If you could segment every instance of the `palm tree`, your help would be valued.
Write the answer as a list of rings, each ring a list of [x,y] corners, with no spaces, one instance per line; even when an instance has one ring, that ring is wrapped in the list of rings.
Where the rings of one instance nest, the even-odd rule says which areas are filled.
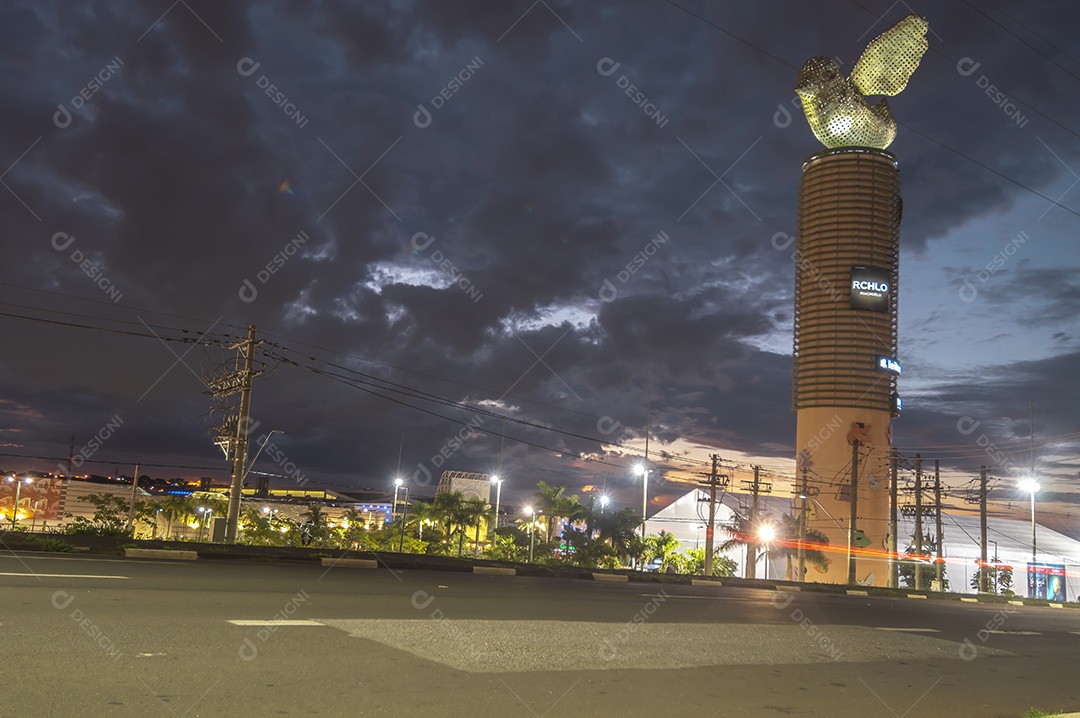
[[[481,524],[488,511],[487,503],[483,499],[477,498],[465,500],[466,525],[475,525],[475,533],[474,556],[475,557],[479,547],[480,533]],[[461,552],[459,547],[459,557]]]
[[[538,481],[537,486],[537,491],[534,495],[536,508],[540,509],[547,518],[546,534],[545,539],[550,546],[554,526],[561,515],[560,511],[564,506],[567,498],[565,494],[566,486],[554,487],[543,481]]]
[[[682,557],[679,552],[681,544],[671,533],[664,531],[660,531],[655,537],[651,536],[647,537],[647,541],[651,539],[653,558],[658,558],[661,560],[660,571],[665,572],[670,568],[679,569]]]
[[[732,537],[725,541],[716,548],[715,553],[723,553],[739,546],[747,545],[747,559],[744,569],[744,577],[751,579],[756,578],[756,563],[758,555],[757,543],[755,534],[758,522],[754,522],[747,516],[735,512],[730,525],[724,528]]]
[[[636,537],[640,523],[640,518],[632,508],[625,508],[618,511],[601,510],[592,514],[588,530],[597,532],[600,540],[609,542],[620,560],[629,557],[629,547]]]
[[[769,551],[772,555],[786,558],[786,580],[802,580],[795,577],[797,570],[794,563],[797,561],[799,544],[799,521],[795,516],[784,514],[781,518],[779,524],[776,528],[776,539],[769,547]],[[825,533],[818,529],[807,527],[805,531],[805,555],[806,561],[816,566],[823,571],[827,569],[829,561],[821,547],[829,543],[829,539]]]
[[[568,546],[569,544],[567,537],[568,532],[573,530],[572,525],[575,522],[587,518],[588,511],[581,501],[578,495],[574,494],[567,496],[563,496],[558,503],[556,515],[562,518],[565,522],[563,528],[562,535]]]
[[[179,521],[182,525],[186,525],[189,519],[195,515],[195,506],[190,497],[177,495],[170,495],[161,502],[162,515],[167,520],[166,536],[172,538],[172,529],[174,521]]]
[[[301,542],[306,546],[312,543],[320,543],[328,532],[328,519],[324,511],[324,507],[319,504],[313,503],[308,505],[308,509],[300,516],[303,535]]]
[[[454,492],[446,492],[436,495],[432,503],[432,511],[446,527],[445,537],[447,541],[451,540],[455,527],[459,529],[462,535],[459,541],[459,557],[463,550],[464,531],[469,519],[469,514],[465,507],[466,501],[462,492],[456,491]]]

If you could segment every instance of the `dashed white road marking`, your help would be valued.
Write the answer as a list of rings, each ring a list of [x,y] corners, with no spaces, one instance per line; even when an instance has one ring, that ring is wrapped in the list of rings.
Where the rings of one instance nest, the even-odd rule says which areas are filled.
[[[900,632],[913,632],[940,633],[940,630],[931,628],[911,627],[876,627],[876,630]]]
[[[123,563],[130,566],[132,561],[125,559],[113,559],[96,556],[85,556],[68,554],[61,556],[51,556],[37,555],[31,552],[13,552],[9,554],[0,555],[0,559],[18,560],[22,563],[23,559],[35,561],[58,561],[104,563]],[[153,564],[178,566],[175,561],[164,561],[142,560],[139,564]]]
[[[295,619],[269,620],[255,620],[238,619],[234,620],[227,620],[228,623],[239,626],[324,626],[325,624],[315,620]]]
[[[58,574],[44,573],[22,572],[0,572],[0,576],[24,577],[45,578],[75,578],[98,579],[129,579],[129,576],[109,575],[77,574]]]
[[[1041,632],[1031,631],[1015,631],[993,630],[986,631],[991,634],[1019,635],[1041,635]]]

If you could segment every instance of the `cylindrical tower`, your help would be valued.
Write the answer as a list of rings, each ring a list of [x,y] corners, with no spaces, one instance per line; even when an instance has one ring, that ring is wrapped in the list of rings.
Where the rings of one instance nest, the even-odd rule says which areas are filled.
[[[830,565],[824,574],[808,566],[806,579],[843,583],[848,579],[848,543],[852,537],[858,581],[886,586],[888,580],[887,543],[889,503],[888,470],[891,419],[899,409],[896,382],[899,228],[901,208],[897,162],[891,153],[875,148],[851,147],[822,151],[805,160],[799,192],[794,325],[793,409],[797,414],[797,444],[800,472],[805,469],[811,494],[808,525],[828,535]],[[853,441],[859,440],[855,534],[850,534]]]

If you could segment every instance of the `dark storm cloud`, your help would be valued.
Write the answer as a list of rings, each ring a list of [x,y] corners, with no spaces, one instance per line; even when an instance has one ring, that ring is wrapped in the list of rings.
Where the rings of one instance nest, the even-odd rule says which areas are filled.
[[[55,232],[67,232],[124,295],[114,308],[4,289],[0,299],[135,320],[132,306],[203,319],[199,323],[146,315],[147,320],[204,332],[219,315],[222,330],[238,336],[250,322],[287,350],[267,345],[266,352],[326,369],[314,356],[439,395],[587,437],[583,439],[511,424],[506,433],[562,453],[507,442],[503,461],[525,484],[538,479],[575,484],[606,477],[621,481],[619,469],[575,458],[616,440],[641,440],[649,394],[656,451],[678,438],[764,456],[789,456],[791,357],[757,347],[790,345],[792,249],[799,164],[817,147],[792,99],[796,68],[812,54],[840,55],[850,65],[871,38],[904,13],[899,6],[883,19],[854,7],[788,3],[779,11],[688,2],[687,6],[780,58],[772,59],[663,2],[638,7],[550,2],[239,4],[190,1],[175,7],[103,1],[75,10],[25,3],[3,9],[5,132],[0,147],[10,162],[32,148],[4,179],[19,196],[0,196],[10,240],[0,246],[4,281],[108,301],[79,265],[50,243]],[[1066,172],[1039,140],[1060,148],[1071,136],[1040,117],[1017,129],[978,84],[983,74],[1059,118],[1068,116],[1060,72],[1036,72],[1029,53],[964,8],[929,8],[935,50],[892,106],[898,120],[1042,191]],[[219,457],[200,421],[210,404],[198,379],[179,365],[144,401],[135,401],[175,359],[164,347],[137,339],[85,342],[53,329],[19,324],[11,331],[47,356],[4,355],[10,400],[41,417],[62,412],[77,433],[93,432],[114,406],[132,416],[114,442],[116,453],[157,453],[204,463]],[[395,449],[406,432],[402,471],[430,461],[476,413],[381,390],[385,399],[284,363],[256,384],[255,415],[308,475],[348,484],[382,483],[397,470]],[[904,246],[929,251],[949,232],[1030,195],[902,127],[895,149],[904,172]],[[1069,380],[1060,361],[1048,358],[934,386],[941,399],[919,406],[902,419],[913,442],[954,443],[957,417],[977,411],[989,421],[1007,414],[1026,392]],[[501,421],[488,416],[453,455],[454,467],[488,471],[499,455]],[[1015,272],[1045,288],[1046,322],[1058,328],[1076,302],[1066,276]],[[51,119],[115,56],[124,63],[59,129]],[[1070,409],[1046,391],[1047,425],[1068,432]],[[201,349],[188,358],[196,375],[226,360],[229,351]],[[41,419],[26,418],[42,448],[64,443]],[[1015,299],[1020,280],[1003,288],[984,310]],[[627,92],[631,83],[663,119],[661,123]],[[982,64],[968,76],[955,67],[963,56]],[[394,400],[436,411],[449,419],[423,414]],[[240,293],[246,280],[258,293],[251,302]],[[610,75],[599,70],[602,59],[619,65]],[[421,105],[430,115],[429,125],[414,119]]]

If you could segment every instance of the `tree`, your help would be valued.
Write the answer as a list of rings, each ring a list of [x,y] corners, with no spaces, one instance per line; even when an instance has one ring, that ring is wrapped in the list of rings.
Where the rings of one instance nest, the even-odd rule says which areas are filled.
[[[754,578],[756,574],[756,562],[758,557],[757,544],[754,533],[757,525],[747,516],[735,513],[729,526],[723,528],[731,537],[716,548],[716,553],[724,553],[740,546],[747,546],[747,559],[743,574],[747,578]]]
[[[916,565],[922,564],[922,578],[923,588],[929,587],[931,581],[936,580],[936,571],[933,562],[936,551],[936,542],[934,537],[927,533],[922,543],[922,555],[915,553],[914,539],[901,554],[898,569],[900,583],[903,587],[914,588],[915,584]],[[950,586],[945,564],[942,564],[942,591],[948,591]]]
[[[734,576],[738,566],[737,562],[729,557],[720,555],[714,549],[713,564],[713,576],[717,577]],[[705,553],[705,547],[686,549],[687,558],[686,565],[686,572],[697,575],[704,575]]]
[[[677,571],[686,567],[683,558],[680,554],[681,542],[670,533],[661,530],[658,534],[646,536],[646,542],[647,548],[645,557],[645,564],[660,559],[660,572]]]
[[[470,508],[462,492],[457,492],[446,492],[436,495],[432,504],[434,514],[438,516],[441,523],[446,527],[445,536],[447,542],[452,541],[454,533],[458,533],[458,556],[462,556],[466,529],[473,524],[474,509]]]
[[[803,576],[796,578],[799,540],[799,518],[786,514],[781,516],[776,532],[775,540],[769,544],[768,551],[771,556],[786,558],[786,579],[790,581],[802,580]],[[822,547],[829,545],[828,535],[818,529],[807,527],[805,531],[805,558],[808,563],[817,567],[824,573],[830,562]]]
[[[633,542],[638,539],[637,535],[640,524],[640,518],[631,507],[616,511],[611,511],[603,509],[593,510],[587,520],[587,531],[596,533],[602,541],[606,541],[613,550],[616,561],[629,563],[632,557],[630,549]]]
[[[546,542],[550,545],[553,531],[558,518],[563,515],[560,513],[566,506],[567,497],[565,496],[566,486],[554,487],[543,481],[538,481],[537,486],[537,491],[534,495],[536,506],[547,517]]]
[[[987,575],[987,585],[990,592],[1000,595],[1013,596],[1013,571],[1011,566],[999,566],[997,555],[989,562],[995,566],[980,567],[975,572],[970,583],[971,588],[978,591],[980,586],[980,578],[981,572],[986,571]]]
[[[477,498],[465,500],[463,515],[466,526],[475,526],[474,557],[479,548],[480,538],[480,530],[484,519],[488,512],[488,508],[487,504],[483,499]],[[459,545],[459,557],[461,554],[461,548]],[[464,536],[464,530],[461,535]]]
[[[161,514],[167,523],[165,536],[170,539],[173,535],[173,523],[178,522],[185,526],[188,521],[195,513],[195,507],[189,496],[170,495],[160,502]]]
[[[528,544],[526,539],[524,546],[520,544],[518,537],[500,532],[493,536],[492,543],[487,552],[487,559],[496,560],[522,562],[528,558]]]
[[[72,534],[106,536],[132,536],[132,530],[128,525],[129,502],[123,500],[117,496],[110,494],[87,494],[83,499],[95,507],[94,517],[88,519],[82,516],[76,518],[70,513],[66,516],[75,520],[66,527],[66,533]]]
[[[300,539],[303,546],[315,545],[322,546],[328,545],[331,537],[331,533],[323,506],[313,502],[300,517],[301,521],[299,528],[301,535]]]

